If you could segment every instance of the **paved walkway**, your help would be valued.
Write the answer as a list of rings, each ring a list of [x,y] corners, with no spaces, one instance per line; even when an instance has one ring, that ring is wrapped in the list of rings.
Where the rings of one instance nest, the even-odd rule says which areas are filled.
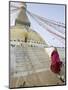
[[[63,84],[58,78],[55,74],[50,71],[50,62],[49,57],[45,51],[45,49],[43,48],[35,47],[31,47],[26,44],[26,45],[21,46],[11,47],[11,60],[10,58],[11,62],[11,66],[10,64],[11,68],[11,70],[10,74],[11,72],[10,79],[10,86],[13,87],[24,87],[35,86],[39,86],[46,85],[44,86],[49,85],[56,85]],[[25,83],[23,86],[24,81]]]

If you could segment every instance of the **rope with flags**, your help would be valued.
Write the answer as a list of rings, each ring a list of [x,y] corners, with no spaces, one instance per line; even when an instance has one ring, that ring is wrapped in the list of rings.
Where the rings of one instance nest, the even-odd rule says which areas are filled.
[[[36,17],[35,15],[28,11],[27,12],[28,14],[37,21],[38,24],[44,28],[46,28],[47,31],[63,39],[65,39],[65,37],[60,35],[61,34],[58,34],[50,30],[50,29],[40,22],[40,18]]]

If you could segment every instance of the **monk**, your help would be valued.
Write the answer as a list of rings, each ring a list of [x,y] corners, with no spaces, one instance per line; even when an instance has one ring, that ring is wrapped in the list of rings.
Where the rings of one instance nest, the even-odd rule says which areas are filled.
[[[60,58],[56,47],[51,54],[51,64],[50,68],[52,72],[60,76],[60,74],[63,62],[62,64],[62,60],[61,62]],[[60,79],[63,83],[64,82],[61,76]]]

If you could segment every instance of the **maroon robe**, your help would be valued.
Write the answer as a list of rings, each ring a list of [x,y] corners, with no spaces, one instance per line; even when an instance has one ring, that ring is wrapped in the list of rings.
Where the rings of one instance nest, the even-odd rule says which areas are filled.
[[[59,74],[61,70],[62,65],[62,61],[61,63],[58,52],[54,50],[51,55],[51,64],[50,68],[52,71],[53,72],[57,74]]]

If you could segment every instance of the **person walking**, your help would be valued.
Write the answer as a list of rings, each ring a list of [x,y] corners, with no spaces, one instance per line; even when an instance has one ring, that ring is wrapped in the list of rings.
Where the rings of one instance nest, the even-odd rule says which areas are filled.
[[[51,64],[50,68],[52,72],[56,74],[60,79],[63,83],[64,81],[60,74],[61,72],[61,70],[63,63],[60,59],[59,54],[56,47],[55,47],[51,54]]]

